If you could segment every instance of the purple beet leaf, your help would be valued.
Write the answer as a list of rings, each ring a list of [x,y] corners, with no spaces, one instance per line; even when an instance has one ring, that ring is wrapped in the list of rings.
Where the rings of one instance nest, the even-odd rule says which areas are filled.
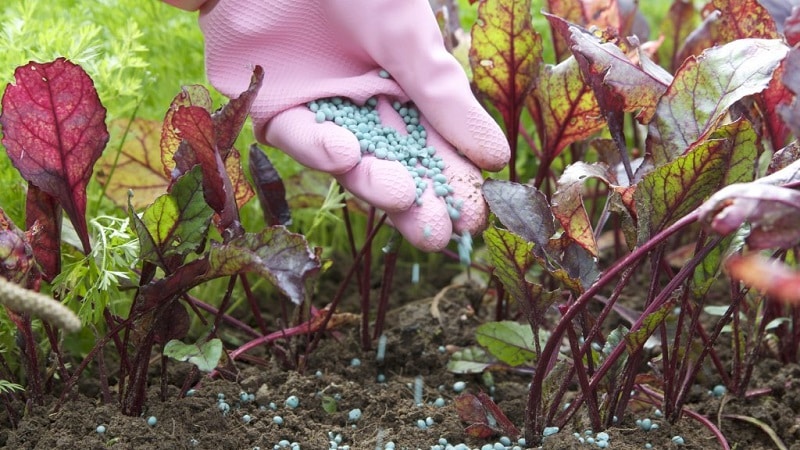
[[[257,196],[267,225],[289,225],[291,221],[291,216],[286,197],[286,190],[283,181],[266,154],[254,143],[250,148],[249,157],[249,170],[254,183]]]
[[[4,135],[2,141],[14,165],[25,179],[56,199],[67,213],[81,241],[84,252],[88,253],[91,248],[85,215],[86,207],[86,187],[91,176],[94,163],[100,157],[109,137],[105,123],[106,111],[101,104],[91,79],[81,67],[63,58],[47,63],[32,62],[15,70],[15,84],[8,84],[2,99],[3,114],[0,118]]]
[[[50,282],[61,272],[61,238],[62,210],[55,198],[33,185],[29,183],[26,199],[26,225],[29,232],[34,256],[42,274],[43,279]]]

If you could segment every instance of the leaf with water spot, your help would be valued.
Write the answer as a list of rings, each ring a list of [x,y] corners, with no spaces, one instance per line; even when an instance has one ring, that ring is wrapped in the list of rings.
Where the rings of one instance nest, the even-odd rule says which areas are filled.
[[[86,209],[86,187],[92,174],[93,165],[103,152],[109,136],[105,123],[106,111],[102,105],[89,75],[79,66],[63,58],[47,63],[32,62],[15,70],[15,83],[7,85],[2,100],[3,113],[0,120],[3,130],[2,142],[12,162],[25,179],[56,199],[67,214],[74,226],[86,253],[90,251],[91,247],[85,215]]]

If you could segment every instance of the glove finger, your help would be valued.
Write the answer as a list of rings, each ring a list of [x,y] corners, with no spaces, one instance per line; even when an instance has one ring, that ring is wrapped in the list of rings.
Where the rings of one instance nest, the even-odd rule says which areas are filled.
[[[330,0],[328,4],[331,15],[340,26],[339,32],[351,35],[378,65],[386,69],[441,135],[478,166],[487,170],[498,171],[507,164],[510,157],[510,149],[501,128],[481,106],[473,96],[466,74],[458,62],[445,48],[442,37],[427,0],[365,0],[354,6],[352,0]],[[375,20],[376,17],[391,17],[391,20]]]
[[[422,195],[422,206],[415,205],[403,211],[387,213],[391,223],[413,246],[424,251],[440,251],[446,247],[451,238],[453,225],[443,201],[433,193],[432,189],[428,188]]]
[[[389,213],[407,210],[412,206],[416,199],[415,190],[416,186],[408,172],[401,164],[395,161],[380,160],[372,156],[367,155],[354,167],[349,171],[336,177],[342,186],[356,196],[370,204]]]
[[[307,167],[336,175],[344,174],[354,168],[361,159],[361,152],[357,138],[349,131],[331,122],[316,123],[314,114],[304,105],[299,105],[277,115],[265,125],[262,140],[286,153],[294,159]]]

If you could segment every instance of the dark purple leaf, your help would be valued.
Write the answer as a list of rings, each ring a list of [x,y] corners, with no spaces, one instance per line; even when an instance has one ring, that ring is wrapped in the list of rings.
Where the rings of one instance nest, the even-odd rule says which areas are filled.
[[[266,154],[255,144],[250,147],[249,158],[249,167],[261,208],[267,225],[289,225],[291,221],[290,209],[286,199],[286,192],[283,181]]]
[[[185,337],[189,330],[190,324],[190,318],[185,306],[181,303],[177,301],[171,301],[166,305],[155,315],[154,334],[154,342],[162,345],[173,339],[181,339]]]
[[[203,174],[203,188],[205,200],[220,216],[219,227],[224,230],[239,219],[232,184],[217,148],[211,116],[204,108],[196,106],[179,107],[173,117],[173,124],[177,131],[179,137],[186,141],[192,150],[197,162],[201,167]]]
[[[550,238],[555,234],[554,218],[546,199],[542,193],[532,186],[506,181],[487,179],[483,186],[483,192],[490,208],[507,229],[519,235],[526,240],[534,243],[543,250],[549,245]]]
[[[26,226],[30,232],[31,244],[36,261],[39,266],[44,280],[51,282],[61,271],[61,238],[62,210],[55,198],[31,184],[28,188],[26,202]]]
[[[253,73],[249,87],[238,97],[233,99],[211,115],[213,123],[217,147],[223,160],[226,161],[240,132],[244,124],[251,106],[262,84],[264,76],[264,72],[262,66],[256,66]]]
[[[15,70],[15,84],[8,84],[2,100],[3,113],[0,117],[4,135],[2,141],[14,165],[25,179],[57,199],[71,220],[82,243],[84,252],[89,253],[91,246],[85,217],[86,203],[86,187],[91,176],[94,163],[100,157],[109,137],[105,123],[106,112],[101,104],[91,79],[80,67],[62,58],[44,64],[32,62]]]

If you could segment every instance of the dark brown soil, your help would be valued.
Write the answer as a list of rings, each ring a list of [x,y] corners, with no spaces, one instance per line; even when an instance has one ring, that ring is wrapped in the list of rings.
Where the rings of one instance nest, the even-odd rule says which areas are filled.
[[[398,449],[430,449],[442,438],[453,444],[464,442],[477,449],[496,440],[479,440],[467,437],[451,401],[458,395],[451,389],[455,380],[467,381],[469,391],[487,390],[480,377],[455,376],[445,370],[448,357],[439,347],[474,344],[474,328],[483,320],[470,305],[479,304],[483,291],[457,285],[442,292],[432,310],[433,297],[399,307],[390,312],[386,357],[383,364],[377,364],[374,351],[362,352],[358,343],[358,326],[347,326],[330,335],[312,355],[303,373],[283,369],[274,362],[263,368],[240,363],[238,381],[202,380],[191,397],[178,398],[179,387],[171,386],[167,402],[159,400],[159,379],[155,376],[143,417],[122,416],[116,404],[101,405],[96,395],[77,394],[54,414],[51,405],[32,408],[16,429],[0,430],[0,445],[10,449],[81,449],[108,448],[131,449],[271,449],[282,440],[299,443],[304,450],[325,450],[334,436],[341,435],[341,445],[354,450],[384,449],[382,444],[392,440]],[[772,388],[772,393],[748,400],[710,397],[700,386],[689,407],[719,424],[732,449],[774,449],[776,445],[761,428],[731,415],[747,416],[758,419],[770,427],[791,450],[800,450],[800,367],[767,360],[757,371],[752,386]],[[644,449],[648,442],[655,449],[677,448],[671,437],[682,436],[688,449],[721,448],[709,431],[695,420],[685,417],[673,426],[649,413],[660,427],[647,433],[635,426],[635,416],[624,417],[619,426],[606,431],[610,434],[609,449]],[[527,375],[495,374],[494,400],[513,422],[522,426],[528,379]],[[581,425],[546,438],[544,449],[598,448],[579,443],[573,432],[584,433]],[[424,406],[415,406],[413,384],[418,375],[424,380]],[[348,421],[348,412],[359,407],[363,416],[356,422]],[[293,410],[283,403],[291,395],[299,398],[299,406]],[[231,410],[224,415],[217,406],[221,393]],[[436,423],[424,431],[416,423],[429,417]],[[255,400],[242,402],[239,397],[242,392],[255,394]],[[438,396],[447,400],[444,408],[431,405]],[[188,364],[175,363],[181,375],[185,375]],[[157,418],[156,426],[147,425],[149,415]],[[105,434],[97,434],[98,424],[107,427]],[[362,360],[359,367],[350,366],[353,358]],[[272,421],[275,416],[284,418],[281,426]],[[174,376],[176,386],[182,382],[182,376]],[[385,375],[385,382],[376,381],[379,374]],[[248,424],[242,419],[245,415],[252,417]]]

